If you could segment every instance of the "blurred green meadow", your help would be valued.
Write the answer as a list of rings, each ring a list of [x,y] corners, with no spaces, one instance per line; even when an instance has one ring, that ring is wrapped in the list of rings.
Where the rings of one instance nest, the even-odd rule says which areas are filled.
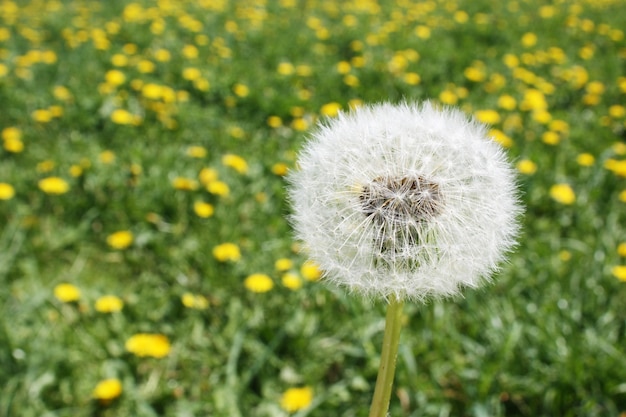
[[[0,0],[0,417],[9,416],[366,416],[377,372],[385,304],[355,297],[319,282],[320,271],[299,252],[290,232],[284,178],[308,132],[319,119],[367,102],[429,99],[458,107],[492,126],[492,137],[506,147],[518,171],[526,212],[520,245],[490,287],[465,293],[465,298],[406,306],[391,416],[626,416],[626,54],[624,1],[590,0],[557,1],[277,0],[13,0]]]

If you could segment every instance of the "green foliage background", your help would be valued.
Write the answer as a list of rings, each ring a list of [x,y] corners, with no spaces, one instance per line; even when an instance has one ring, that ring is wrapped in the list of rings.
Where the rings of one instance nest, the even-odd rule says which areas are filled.
[[[293,167],[295,153],[318,117],[360,102],[431,99],[460,106],[470,114],[489,109],[494,127],[510,140],[511,161],[533,161],[537,171],[519,176],[526,211],[521,244],[489,288],[467,292],[465,298],[407,306],[391,412],[393,416],[617,416],[626,414],[626,287],[612,270],[625,262],[617,250],[625,238],[624,104],[626,93],[623,1],[479,1],[171,0],[125,2],[120,0],[0,0],[0,130],[18,128],[24,149],[15,153],[5,137],[0,155],[0,181],[14,188],[16,196],[0,201],[0,416],[284,416],[279,399],[289,387],[312,386],[314,401],[297,416],[366,416],[377,370],[385,307],[309,280],[298,291],[284,287],[273,263],[282,257],[293,260],[295,274],[305,259],[295,251],[288,224],[283,177],[274,173],[277,163]],[[137,332],[166,334],[173,346],[169,355],[161,359],[135,357],[124,349],[125,340]],[[201,188],[178,190],[171,184],[178,176],[196,181],[202,168],[213,168],[230,188],[229,196],[216,196]],[[91,398],[95,385],[104,378],[119,378],[123,395],[106,405]],[[270,274],[276,286],[264,294],[249,292],[242,283],[252,273]],[[217,262],[211,249],[227,241],[240,246],[242,258],[234,263]],[[111,293],[124,299],[123,311],[106,315],[94,310],[95,299]],[[63,195],[49,195],[38,188],[38,181],[53,175],[64,179],[71,188]],[[62,303],[53,296],[53,288],[64,281],[82,290],[78,303]],[[119,230],[131,230],[135,242],[125,250],[108,247],[107,236]],[[577,199],[571,204],[561,204],[549,195],[552,185],[569,183]],[[180,298],[186,292],[204,295],[211,304],[207,310],[186,309]],[[232,153],[245,158],[250,169],[243,175],[222,163],[222,156]],[[193,212],[195,200],[213,204],[215,215],[204,220]],[[524,101],[530,91],[540,91],[548,106]],[[202,146],[209,152],[203,159],[188,156],[189,146]],[[120,124],[114,110],[126,110],[136,123]],[[591,167],[576,162],[583,152],[595,157]],[[513,108],[503,108],[499,101],[504,94],[516,100]],[[184,68],[198,68],[200,78],[185,79]],[[146,98],[148,83],[165,96]],[[557,134],[558,144],[541,140],[549,130]],[[111,82],[111,69],[123,73],[122,83]],[[114,154],[112,163],[101,157],[106,150]],[[553,120],[565,121],[566,129],[556,129]],[[59,95],[58,85],[71,93]]]

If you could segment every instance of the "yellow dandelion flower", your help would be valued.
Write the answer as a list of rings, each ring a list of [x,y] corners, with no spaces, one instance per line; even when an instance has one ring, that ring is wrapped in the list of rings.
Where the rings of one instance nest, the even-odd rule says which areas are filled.
[[[533,111],[532,116],[533,120],[534,120],[539,123],[544,124],[548,124],[552,119],[552,115],[547,111],[543,109],[541,109]]]
[[[118,312],[122,310],[124,304],[122,300],[118,297],[114,295],[106,295],[98,298],[95,303],[95,310],[102,313],[109,313]]]
[[[198,177],[201,184],[205,186],[206,186],[210,183],[217,180],[218,178],[218,171],[212,168],[203,168],[199,173]]]
[[[562,204],[569,205],[575,202],[576,196],[571,186],[567,184],[562,183],[560,184],[556,184],[551,187],[549,193],[552,198],[556,201]]]
[[[330,117],[334,117],[338,114],[341,109],[341,105],[339,103],[335,102],[331,102],[322,106],[320,110],[320,114],[324,116]]]
[[[439,94],[439,101],[444,104],[453,105],[455,105],[458,101],[458,96],[452,91],[448,89],[446,89]]]
[[[163,87],[157,84],[153,83],[147,83],[141,87],[141,92],[142,96],[148,99],[153,100],[157,100],[161,98],[163,94]]]
[[[81,298],[81,293],[79,289],[74,285],[67,283],[62,283],[55,286],[53,292],[55,297],[60,301],[66,303],[77,301]]]
[[[275,269],[280,272],[283,272],[288,270],[292,268],[293,266],[293,262],[291,259],[285,258],[281,258],[275,261]]]
[[[47,109],[40,109],[36,110],[31,113],[31,117],[37,122],[42,123],[47,123],[51,121],[53,117],[53,115],[51,111]]]
[[[522,45],[527,48],[531,47],[535,45],[536,45],[538,39],[536,34],[535,34],[531,32],[527,32],[522,36],[521,41]]]
[[[480,122],[488,124],[495,124],[499,123],[501,119],[499,113],[494,110],[488,109],[486,110],[479,110],[475,112],[475,116]]]
[[[626,114],[626,107],[625,107],[621,105],[613,105],[609,107],[609,114],[612,118],[616,119],[623,118]]]
[[[92,397],[102,402],[108,402],[120,396],[122,392],[122,385],[119,379],[112,378],[100,381],[96,386],[92,392]]]
[[[276,128],[281,127],[283,124],[282,119],[278,116],[270,116],[269,118],[268,116],[267,123],[269,127]]]
[[[607,159],[604,164],[604,167],[612,172],[616,175],[623,177],[626,177],[626,160]]]
[[[545,143],[549,145],[557,145],[560,141],[560,137],[558,133],[551,131],[547,131],[549,132],[544,132],[541,137],[541,140]]]
[[[582,153],[577,156],[577,163],[582,166],[588,167],[593,165],[595,161],[595,160],[594,156],[588,153]]]
[[[524,159],[519,161],[516,165],[517,168],[519,172],[525,175],[531,175],[535,173],[537,169],[537,165],[532,161],[527,159]]]
[[[281,407],[286,411],[292,413],[309,407],[312,402],[313,398],[313,391],[311,387],[302,387],[300,388],[290,388],[284,392],[281,398],[280,403]]]
[[[498,99],[497,105],[501,108],[510,111],[515,109],[517,104],[517,103],[516,99],[512,96],[511,95],[503,94]]]
[[[115,160],[116,158],[115,153],[109,150],[104,150],[106,151],[102,151],[99,155],[99,159],[101,163],[106,164],[112,164]]]
[[[42,173],[44,173],[52,171],[56,165],[54,161],[50,160],[46,160],[39,162],[36,166],[36,171]]]
[[[0,183],[0,200],[9,200],[13,198],[15,194],[15,190],[13,186],[7,183]]]
[[[469,80],[473,82],[481,82],[485,80],[486,76],[484,68],[471,66],[471,67],[466,68],[464,71],[464,76]]]
[[[184,306],[191,309],[203,310],[209,308],[209,303],[208,299],[204,296],[199,294],[193,294],[188,292],[181,295],[181,301]]]
[[[415,34],[418,38],[423,39],[428,39],[431,35],[431,31],[429,27],[424,25],[420,25],[415,28]]]
[[[168,355],[171,349],[170,342],[166,335],[158,334],[139,333],[132,336],[126,341],[125,346],[127,351],[139,357],[147,357],[162,358]]]
[[[287,273],[282,276],[281,281],[283,285],[287,288],[291,290],[297,290],[301,288],[303,284],[301,278],[297,275],[293,273]]]
[[[619,193],[618,197],[620,201],[626,203],[626,190],[624,190]]]
[[[191,146],[187,148],[186,153],[189,157],[196,158],[200,159],[206,157],[207,153],[208,153],[206,148],[201,146]]]
[[[122,71],[113,69],[115,70],[110,70],[105,73],[105,79],[106,83],[111,85],[114,86],[119,86],[125,83],[126,81],[126,77],[124,73]]]
[[[241,255],[239,247],[236,244],[227,242],[216,246],[213,249],[213,257],[220,262],[225,262],[229,261],[234,262],[241,260]]]
[[[135,124],[136,120],[136,116],[124,109],[114,109],[110,116],[112,122],[118,124],[122,125],[126,125]]]
[[[618,266],[614,266],[611,271],[614,276],[621,281],[626,282],[626,266],[620,265]]]
[[[201,201],[196,201],[193,206],[193,209],[196,215],[202,218],[207,218],[211,217],[214,213],[214,209],[212,205],[208,203]]]
[[[122,230],[113,233],[107,236],[106,241],[109,246],[114,249],[122,250],[127,248],[133,243],[134,239],[134,235],[130,231],[126,230]]]
[[[317,264],[310,260],[306,260],[303,264],[300,269],[300,273],[306,280],[311,281],[315,281],[319,280],[322,275],[322,273]]]
[[[199,51],[197,47],[193,45],[187,44],[189,45],[185,45],[182,49],[182,54],[185,58],[189,59],[193,59],[198,57],[199,53]]]
[[[11,138],[13,137],[6,139],[3,141],[3,145],[4,149],[8,152],[15,153],[19,153],[23,151],[24,147],[24,145],[22,141],[18,138]]]
[[[20,129],[16,127],[7,127],[7,128],[2,129],[1,136],[4,141],[13,140],[21,140],[22,136],[22,133]]]
[[[185,191],[192,191],[197,189],[198,187],[198,183],[194,179],[182,177],[175,177],[172,181],[172,185],[175,189]]]
[[[294,65],[288,62],[282,62],[278,64],[277,69],[277,73],[284,76],[290,75],[294,73],[295,69]]]
[[[230,191],[230,190],[229,186],[225,183],[221,181],[211,181],[206,187],[207,191],[212,194],[224,197],[229,195]]]
[[[284,176],[287,174],[288,170],[289,169],[287,164],[283,163],[277,163],[272,166],[271,170],[273,174],[280,176]]]
[[[292,121],[291,126],[292,128],[297,131],[303,131],[307,130],[309,126],[309,122],[303,118],[296,118]]]
[[[242,174],[246,174],[249,168],[247,162],[241,157],[237,155],[233,154],[226,154],[222,156],[222,163],[226,166],[235,169],[238,173]]]
[[[247,277],[244,281],[244,286],[249,290],[256,293],[264,293],[269,291],[273,288],[274,284],[272,280],[268,275],[259,273],[255,273]]]
[[[151,61],[146,59],[141,59],[137,64],[137,69],[140,73],[145,74],[154,72],[155,68],[156,68],[155,64]]]
[[[233,86],[233,91],[235,95],[241,98],[247,97],[249,95],[250,91],[249,87],[244,84],[238,83]]]
[[[48,177],[43,179],[38,182],[38,186],[40,190],[47,194],[51,194],[58,195],[63,194],[69,191],[69,185],[66,181],[59,177]]]
[[[183,69],[182,75],[183,79],[190,81],[194,81],[199,79],[203,77],[202,76],[201,72],[198,68],[192,67],[188,67]]]
[[[497,129],[491,129],[489,132],[489,136],[495,141],[499,143],[504,147],[508,148],[512,147],[514,143],[512,139],[502,131]]]
[[[626,242],[623,242],[618,245],[617,251],[618,255],[622,257],[626,257]]]

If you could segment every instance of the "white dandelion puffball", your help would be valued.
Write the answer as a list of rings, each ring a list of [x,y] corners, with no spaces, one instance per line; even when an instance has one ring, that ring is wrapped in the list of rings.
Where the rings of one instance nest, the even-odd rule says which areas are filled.
[[[429,101],[421,104],[379,104],[362,107],[321,123],[299,155],[298,169],[290,174],[288,191],[293,210],[291,219],[297,238],[303,241],[309,257],[319,265],[326,280],[366,296],[420,300],[458,295],[464,287],[475,287],[487,280],[515,243],[519,227],[518,219],[521,212],[515,175],[500,145],[487,136],[486,127],[455,109],[434,107]]]

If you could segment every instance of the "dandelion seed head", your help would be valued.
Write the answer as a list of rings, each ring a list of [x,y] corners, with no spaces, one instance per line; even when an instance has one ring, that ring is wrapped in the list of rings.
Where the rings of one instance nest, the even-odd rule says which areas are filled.
[[[297,237],[304,242],[308,255],[320,267],[326,280],[367,296],[420,300],[458,295],[463,287],[476,287],[488,279],[514,244],[518,229],[519,206],[514,172],[499,144],[490,139],[485,126],[454,109],[438,108],[427,102],[422,104],[381,104],[360,107],[349,113],[342,112],[319,126],[303,149],[298,160],[299,169],[289,174],[289,193],[293,208],[292,221]]]

